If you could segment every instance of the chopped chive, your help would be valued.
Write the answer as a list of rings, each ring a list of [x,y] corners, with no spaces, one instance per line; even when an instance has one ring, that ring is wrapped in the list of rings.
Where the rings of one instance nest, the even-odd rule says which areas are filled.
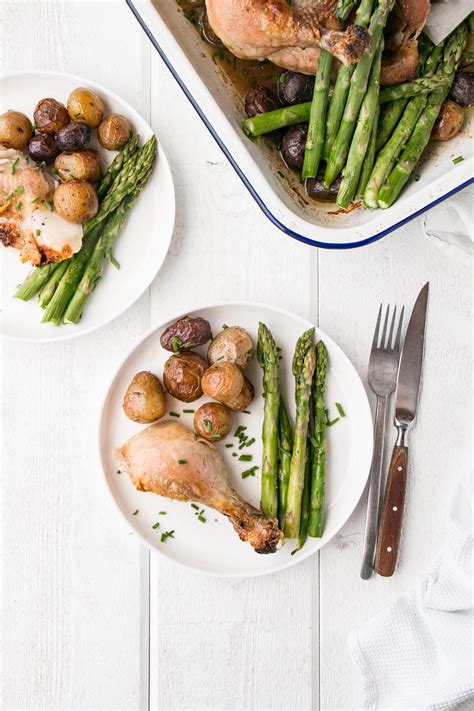
[[[139,509],[136,509],[133,513],[132,515],[134,516],[138,514],[139,513]]]
[[[197,516],[197,517],[200,522],[205,523],[206,523],[206,518],[204,516],[200,515]]]
[[[39,236],[41,235],[41,231],[40,229],[36,229],[35,234],[37,235],[35,236]]]
[[[161,536],[161,542],[165,542],[167,539],[168,538],[174,538],[174,530],[170,530],[172,531],[164,532]]]
[[[257,466],[255,466],[248,469],[241,473],[241,477],[244,479],[250,476],[255,476],[255,472],[260,468]]]
[[[245,414],[251,414],[251,412],[247,410],[246,410],[241,411]]]
[[[160,510],[159,515],[165,515],[168,513],[165,511],[161,511]]]
[[[11,169],[11,174],[14,175],[15,175],[16,172],[16,168],[19,161],[19,157],[17,157],[13,162]]]
[[[452,160],[453,164],[457,164],[463,161],[464,159],[464,157],[462,156],[458,156]]]
[[[417,173],[414,175],[414,179],[417,183],[420,180],[421,176],[421,174]]]
[[[34,204],[38,202],[39,201],[39,197],[35,197],[32,201],[31,199],[31,204]]]
[[[335,404],[341,418],[343,418],[346,416],[343,408],[341,404],[337,402]]]
[[[327,427],[331,427],[332,426],[336,423],[342,418],[338,417],[331,421],[327,422]]]
[[[178,462],[180,465],[188,463],[187,462],[187,460],[181,459],[179,460],[178,461]]]
[[[20,185],[15,189],[15,193],[19,195],[23,194],[24,192],[24,187],[21,185]]]
[[[159,524],[161,523],[157,522],[152,525],[152,529],[156,529],[161,525]]]
[[[180,354],[180,347],[182,344],[182,342],[180,338],[176,336],[172,336],[171,343],[172,349],[175,354]]]
[[[110,261],[117,270],[120,270],[120,264],[115,258],[111,253],[110,258],[109,256]]]
[[[222,330],[223,328],[224,330],[229,328],[230,327],[226,324],[223,324],[222,326]]]
[[[12,199],[13,196],[13,192],[10,192],[12,193],[7,194],[4,199],[5,201],[6,202],[7,202]]]
[[[236,430],[234,434],[234,437],[240,437],[247,428],[248,427],[240,425]]]
[[[183,409],[183,413],[193,413],[196,411],[193,409]]]
[[[17,201],[15,204],[15,208],[16,210],[20,210],[22,205],[22,202],[21,201]]]
[[[193,503],[192,502],[191,507],[197,510],[199,510],[199,506],[197,504]]]
[[[252,455],[247,454],[243,454],[239,456],[239,461],[244,461],[248,462],[252,461]]]
[[[255,442],[255,438],[251,438],[245,442],[245,447],[249,447],[250,446]]]
[[[209,439],[218,440],[222,439],[221,438],[221,435],[216,433],[217,434],[213,434],[209,435]]]
[[[180,417],[180,414],[175,412],[171,412],[173,411],[169,412],[169,415],[175,417]]]
[[[233,454],[232,452],[232,456],[234,457],[237,457],[238,455],[238,454],[234,452]]]
[[[45,206],[49,211],[53,211],[53,204],[50,202],[52,201],[44,200],[43,203]]]
[[[234,445],[230,443],[229,444],[225,444],[225,447],[228,448],[232,448]]]
[[[204,426],[209,434],[212,430],[212,424],[211,420],[207,419],[206,418],[203,422]]]
[[[51,170],[52,173],[56,175],[58,174],[58,171],[56,167],[53,167]]]

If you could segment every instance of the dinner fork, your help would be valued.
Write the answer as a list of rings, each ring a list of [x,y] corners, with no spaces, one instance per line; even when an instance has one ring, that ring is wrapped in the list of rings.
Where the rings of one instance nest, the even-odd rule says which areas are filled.
[[[395,389],[400,357],[400,345],[404,311],[404,305],[401,310],[394,339],[397,306],[394,307],[389,331],[387,336],[390,312],[390,305],[387,306],[381,334],[380,330],[383,308],[382,303],[379,309],[368,366],[368,384],[376,396],[376,405],[374,435],[374,447],[369,479],[369,490],[363,550],[363,560],[360,576],[364,579],[369,579],[373,573],[376,540],[381,500],[382,478],[382,469],[384,445],[386,418],[386,407],[388,399]]]

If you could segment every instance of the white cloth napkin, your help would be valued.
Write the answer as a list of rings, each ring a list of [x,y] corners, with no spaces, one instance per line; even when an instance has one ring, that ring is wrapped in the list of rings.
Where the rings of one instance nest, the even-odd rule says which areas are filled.
[[[433,238],[438,247],[452,257],[466,257],[465,253],[474,255],[474,185],[470,185],[425,213],[421,220],[426,236]]]
[[[363,686],[363,709],[420,710],[474,709],[473,646],[473,629],[474,617],[472,587],[472,555],[473,549],[471,487],[465,482],[459,482],[450,507],[444,548],[430,575],[421,582],[413,592],[398,599],[391,607],[372,619],[349,639],[350,653],[360,673]]]

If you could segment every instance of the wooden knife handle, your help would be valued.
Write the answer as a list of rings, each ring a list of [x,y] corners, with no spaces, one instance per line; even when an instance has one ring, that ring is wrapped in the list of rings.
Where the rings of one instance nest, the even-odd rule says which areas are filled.
[[[378,574],[385,577],[392,576],[396,567],[402,522],[407,478],[408,448],[401,446],[395,445],[393,451],[389,469],[384,502],[378,537],[376,554],[375,569]]]

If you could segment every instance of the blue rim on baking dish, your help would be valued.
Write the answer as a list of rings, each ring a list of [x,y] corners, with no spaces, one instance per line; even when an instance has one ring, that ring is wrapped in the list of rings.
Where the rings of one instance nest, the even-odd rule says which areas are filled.
[[[237,160],[222,137],[213,125],[200,103],[195,97],[166,52],[162,45],[158,41],[147,20],[137,6],[141,0],[126,0],[127,4],[166,66],[178,84],[200,118],[260,208],[269,220],[284,233],[295,239],[311,246],[329,249],[350,249],[367,245],[379,240],[448,198],[472,183],[474,179],[465,171],[459,184],[452,180],[445,193],[438,185],[438,194],[427,198],[427,202],[420,207],[416,204],[413,195],[411,200],[412,206],[411,210],[391,224],[384,226],[381,230],[355,241],[337,242],[324,241],[304,234],[281,221],[274,213]],[[345,232],[357,232],[356,228],[346,228]],[[314,229],[318,229],[318,225],[310,225]],[[448,176],[441,170],[443,178]],[[150,24],[154,20],[150,14]],[[155,7],[154,12],[159,16]],[[321,227],[320,232],[326,231]],[[141,3],[145,5],[153,3]]]

